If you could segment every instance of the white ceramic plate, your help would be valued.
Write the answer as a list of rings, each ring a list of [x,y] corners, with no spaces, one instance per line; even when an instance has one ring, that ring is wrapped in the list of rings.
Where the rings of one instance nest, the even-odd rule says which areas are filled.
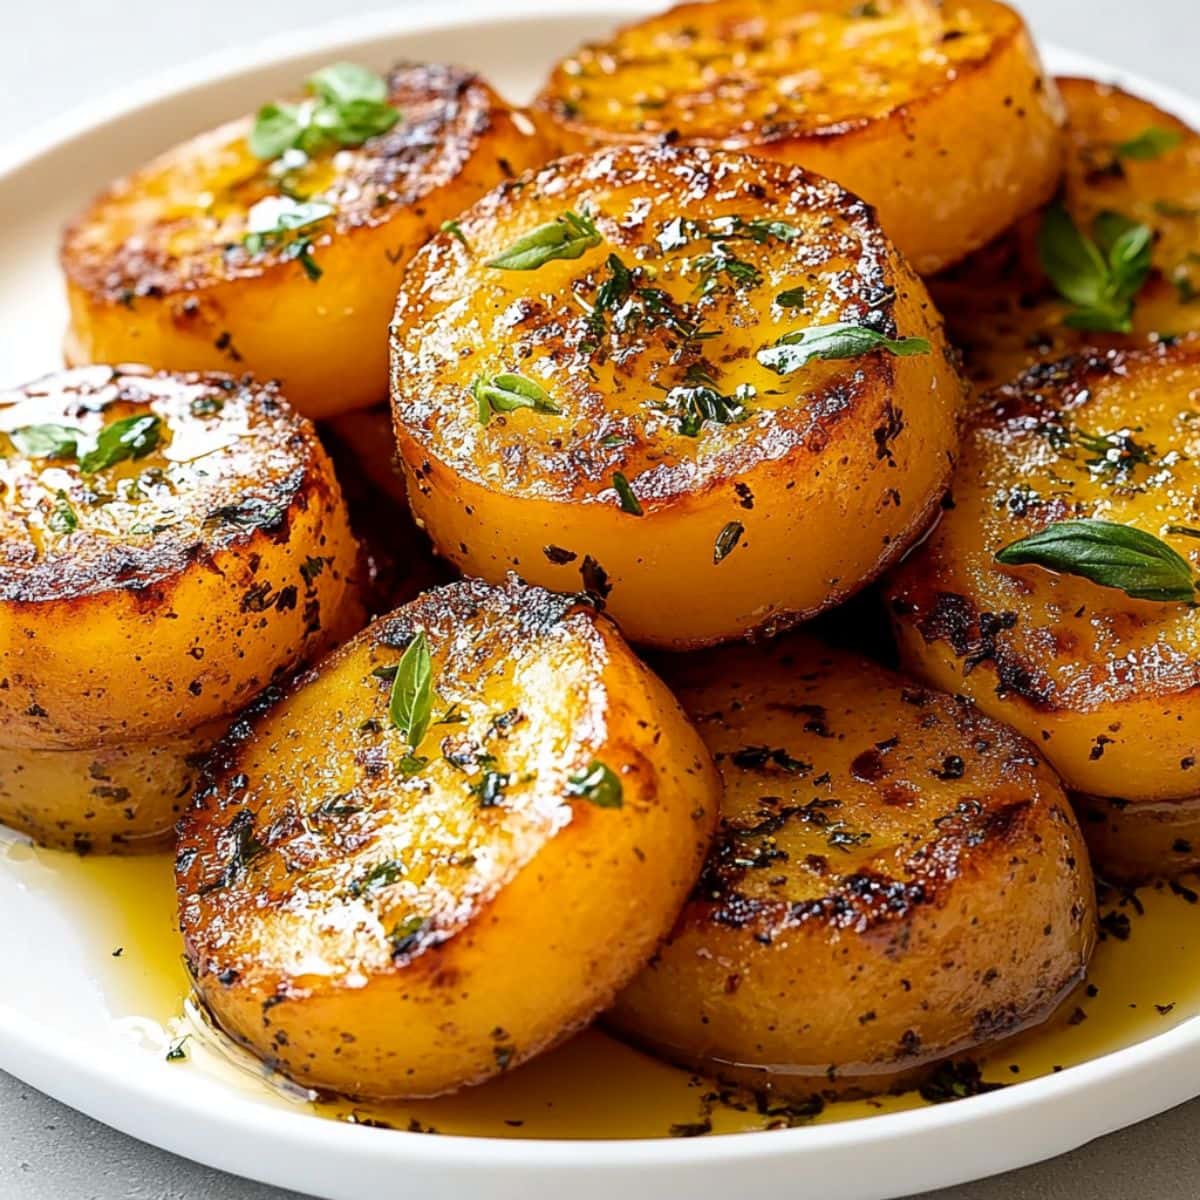
[[[649,1200],[669,1193],[701,1200],[764,1196],[782,1187],[791,1200],[877,1200],[950,1184],[1035,1162],[1168,1108],[1200,1093],[1200,1017],[1187,1020],[1157,1036],[1060,1073],[957,1103],[808,1128],[707,1138],[584,1142],[424,1136],[328,1122],[162,1060],[161,1030],[149,1031],[142,1044],[116,1016],[129,1002],[112,995],[111,944],[96,939],[104,904],[58,888],[39,861],[0,833],[0,1066],[80,1110],[143,1140],[228,1171],[336,1200],[401,1196],[432,1200],[560,1200]],[[77,112],[0,152],[0,264],[0,384],[17,384],[57,367],[65,311],[55,257],[60,224],[99,186],[177,140],[248,109],[331,59],[350,58],[381,68],[397,57],[468,62],[516,100],[526,98],[556,55],[647,5],[641,0],[562,4],[551,14],[535,0],[508,3],[498,18],[495,3],[449,1],[432,13],[415,11],[330,27],[199,63]],[[1200,125],[1200,104],[1097,62],[1050,49],[1053,70],[1115,80]]]

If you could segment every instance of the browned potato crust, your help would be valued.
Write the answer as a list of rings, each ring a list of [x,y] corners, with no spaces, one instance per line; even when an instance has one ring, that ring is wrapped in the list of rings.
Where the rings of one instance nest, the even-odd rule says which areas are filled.
[[[44,845],[86,853],[125,853],[160,849],[170,843],[176,822],[194,788],[200,761],[229,724],[220,719],[194,731],[79,750],[35,750],[6,748],[0,751],[0,822],[25,834]]]
[[[1035,214],[948,273],[930,282],[930,288],[945,317],[952,340],[963,350],[968,374],[981,390],[1005,383],[1036,362],[1053,360],[1089,347],[1108,349],[1128,348],[1200,329],[1200,269],[1193,254],[1200,242],[1200,135],[1181,121],[1148,102],[1112,86],[1085,79],[1067,78],[1057,81],[1068,112],[1068,156],[1061,200],[1079,228],[1088,232],[1099,212],[1116,212],[1153,230],[1153,268],[1135,300],[1130,334],[1076,330],[1063,323],[1072,306],[1059,296],[1040,265],[1036,241],[1043,214]],[[1145,158],[1119,152],[1119,148],[1143,138],[1150,131],[1166,136],[1165,148]]]
[[[1095,870],[1103,878],[1123,885],[1137,885],[1159,877],[1173,878],[1200,868],[1200,796],[1171,800],[1134,803],[1114,798],[1075,794],[1072,798]]]
[[[560,124],[567,148],[580,149],[615,141],[655,142],[664,137],[801,165],[837,181],[877,207],[884,229],[921,273],[939,270],[982,245],[1051,196],[1060,170],[1062,107],[1019,14],[994,0],[732,0],[683,4],[629,26],[603,41],[583,48],[558,63],[536,105]]]
[[[886,585],[904,664],[936,686],[968,695],[986,711],[1021,731],[1038,745],[1071,790],[1138,801],[1173,799],[1196,794],[1200,768],[1200,608],[1186,603],[1135,599],[1118,589],[1034,566],[1001,566],[994,555],[1017,540],[1062,521],[1089,518],[1129,525],[1164,541],[1195,569],[1200,562],[1200,406],[1200,346],[1183,346],[1079,357],[1034,368],[1015,384],[995,391],[968,425],[950,507],[931,536]]]
[[[865,204],[803,170],[729,153],[664,147],[624,147],[566,158],[485,198],[418,254],[404,278],[393,327],[393,408],[412,509],[440,552],[466,573],[497,581],[509,571],[558,591],[585,586],[635,641],[671,648],[693,647],[785,626],[839,602],[895,560],[929,523],[953,466],[962,388],[923,286],[883,236]],[[812,334],[841,324],[924,348],[910,357],[871,347],[820,357],[785,375],[759,360],[782,338]],[[596,226],[575,255],[551,258],[535,269],[504,269],[492,261],[533,230],[563,229],[571,214]],[[542,409],[480,410],[480,384],[514,377],[545,394]]]
[[[1040,1022],[1082,977],[1096,938],[1096,917],[1091,875],[1078,826],[1056,778],[1029,743],[962,700],[929,691],[854,655],[794,637],[765,647],[737,647],[677,661],[669,677],[717,761],[726,786],[717,837],[700,881],[667,944],[622,996],[609,1019],[621,1030],[680,1063],[712,1071],[729,1081],[798,1094],[872,1091],[910,1082],[934,1062]]]
[[[274,387],[222,375],[159,375],[136,367],[95,367],[62,372],[0,398],[0,745],[25,749],[82,748],[181,732],[230,713],[322,646],[347,618],[358,554],[331,465],[310,424],[292,411]],[[132,420],[149,427],[145,445],[130,447],[131,456],[90,471],[88,455],[100,437],[114,439]],[[67,446],[52,448],[29,444],[30,432],[49,425],[66,428]]]
[[[287,172],[252,156],[246,140],[253,120],[244,117],[176,147],[104,192],[67,229],[61,249],[71,311],[66,350],[71,363],[136,361],[171,370],[251,370],[259,377],[280,379],[291,402],[308,417],[323,417],[387,399],[386,328],[403,266],[432,232],[496,183],[550,157],[553,150],[523,115],[511,109],[474,73],[451,66],[403,64],[388,75],[389,102],[402,113],[396,126],[356,147],[324,151]],[[275,238],[256,251],[245,241],[255,205],[289,200],[330,205],[332,214],[289,237]],[[310,247],[303,257],[295,252],[302,241]]]
[[[222,1028],[300,1083],[362,1096],[431,1095],[482,1081],[538,1053],[590,1020],[639,969],[668,930],[699,870],[715,818],[719,782],[704,746],[665,687],[630,653],[611,624],[574,599],[511,582],[500,588],[468,581],[432,592],[376,623],[235,728],[209,763],[209,779],[181,823],[178,880],[187,959],[199,993]],[[433,722],[415,745],[390,722],[388,669],[394,667],[422,630],[432,653]],[[608,783],[592,790],[585,777],[598,772]]]

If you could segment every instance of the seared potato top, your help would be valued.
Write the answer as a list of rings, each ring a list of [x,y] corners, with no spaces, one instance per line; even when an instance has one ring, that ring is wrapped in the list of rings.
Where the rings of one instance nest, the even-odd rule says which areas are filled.
[[[905,681],[870,663],[802,637],[759,648],[732,647],[678,660],[667,673],[671,685],[702,734],[723,776],[724,794],[717,837],[687,920],[774,934],[810,921],[862,931],[907,921],[915,907],[942,902],[975,854],[986,855],[1043,785],[1053,797],[1052,775],[1025,740],[969,704]]]
[[[1096,937],[1093,890],[1082,839],[1059,782],[1028,742],[963,699],[934,692],[863,659],[801,637],[690,656],[669,666],[669,678],[716,760],[724,785],[720,824],[700,881],[665,946],[621,997],[610,1019],[644,1044],[732,1081],[796,1093],[880,1090],[912,1080],[914,1070],[1044,1018],[1082,974]]]
[[[248,539],[257,529],[277,537],[302,491],[313,486],[313,458],[321,453],[314,432],[281,401],[275,387],[222,375],[171,376],[132,367],[91,367],[66,371],[0,396],[0,602],[60,601],[115,589],[145,588],[185,569],[197,559]]]
[[[0,711],[4,744],[34,749],[79,748],[184,731],[236,711],[268,683],[359,625],[360,558],[333,470],[311,424],[296,414],[273,386],[220,374],[166,374],[125,366],[76,368],[0,396]]]
[[[370,628],[237,724],[214,753],[194,803],[181,824],[177,870],[186,952],[198,989],[220,1026],[304,1084],[368,1096],[432,1095],[483,1080],[523,1061],[588,1022],[638,970],[668,931],[699,870],[716,815],[719,781],[702,743],[665,687],[630,653],[611,624],[578,600],[510,581],[501,588],[470,580],[428,593]]]
[[[1043,742],[1044,751],[1070,784],[1102,794],[1180,796],[1196,791],[1195,761],[1200,747],[1195,703],[1200,694],[1200,609],[1192,602],[1190,578],[1200,563],[1200,349],[1182,346],[1070,359],[1034,368],[1017,383],[995,392],[968,427],[949,509],[929,540],[899,569],[890,586],[891,603],[913,661],[947,688],[961,689]],[[1093,579],[1058,560],[1058,568],[998,563],[996,554],[1019,539],[1078,520],[1099,520],[1152,535],[1180,578],[1181,595],[1137,598],[1157,560],[1140,557],[1122,567],[1125,540],[1107,541],[1095,553],[1102,572],[1114,563],[1119,575]],[[1078,726],[1078,737],[1053,732],[1053,721],[1073,714],[1092,717]]]
[[[450,938],[557,833],[574,822],[603,820],[603,804],[619,803],[621,763],[595,764],[592,756],[607,737],[608,700],[596,681],[610,654],[609,638],[578,599],[515,586],[504,589],[464,582],[441,589],[375,624],[293,685],[239,721],[214,755],[194,813],[183,828],[178,858],[185,930],[200,974],[210,953],[243,975],[353,978],[389,970]],[[432,654],[432,710],[415,743],[390,717],[396,671],[418,633],[423,633]],[[590,803],[586,788],[570,783],[596,768],[606,781],[603,796]],[[272,908],[269,944],[259,940],[262,906]],[[334,696],[337,722],[330,724],[323,707]],[[260,741],[255,731],[269,723],[276,736]]]
[[[993,0],[948,0],[943,4],[912,0],[725,0],[719,5],[687,3],[621,30],[607,41],[585,46],[557,65],[539,103],[565,124],[598,137],[655,139],[671,131],[695,143],[734,149],[805,136],[843,133],[918,100],[988,59],[997,43],[1017,36],[1024,26],[1017,14]]]
[[[912,294],[912,279],[900,274],[868,207],[827,181],[793,169],[719,152],[661,146],[616,148],[557,161],[532,177],[498,189],[422,250],[405,275],[393,325],[393,397],[398,433],[477,483],[531,498],[590,501],[645,513],[792,451],[816,455],[892,366],[886,344],[904,353],[937,353],[896,325],[897,297]],[[802,369],[780,366],[788,345],[813,337],[815,349]],[[861,339],[844,350],[821,339],[849,325]]]
[[[247,141],[255,120],[245,116],[175,148],[107,190],[65,233],[62,258],[69,280],[91,292],[132,305],[138,297],[205,288],[221,281],[259,277],[269,272],[319,272],[323,248],[339,236],[383,225],[456,177],[471,150],[495,100],[489,88],[473,74],[450,66],[401,64],[387,76],[387,101],[401,116],[391,128],[355,146],[327,146],[309,156],[293,149],[268,160],[256,157]]]
[[[1200,330],[1200,268],[1194,252],[1200,238],[1200,137],[1186,124],[1150,103],[1106,84],[1068,77],[1057,82],[1068,112],[1068,153],[1060,203],[1084,237],[1094,241],[1102,214],[1113,214],[1146,231],[1146,264],[1116,276],[1117,283],[1127,280],[1131,303],[1126,323],[1119,318],[1077,326],[1079,307],[1062,295],[1046,272],[1038,240],[1047,215],[1034,215],[930,285],[953,340],[964,350],[968,373],[981,389],[1008,382],[1035,361],[1054,359],[1088,347],[1121,348]]]

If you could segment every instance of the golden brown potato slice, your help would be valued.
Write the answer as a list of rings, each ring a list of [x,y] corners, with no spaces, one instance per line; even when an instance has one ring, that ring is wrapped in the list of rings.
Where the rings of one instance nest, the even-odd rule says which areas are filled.
[[[71,363],[138,361],[163,369],[249,369],[259,377],[281,379],[293,404],[306,415],[320,417],[379,402],[387,397],[386,332],[402,267],[431,232],[502,179],[547,159],[553,152],[528,119],[510,109],[477,75],[455,67],[402,64],[384,80],[342,63],[314,75],[311,94],[296,109],[270,105],[256,121],[248,116],[186,142],[109,188],[67,228],[62,249],[71,313],[66,350]],[[351,110],[328,99],[356,95],[359,107]]]
[[[32,837],[41,844],[78,852],[121,853],[160,849],[170,842],[176,822],[194,788],[200,761],[229,724],[228,720],[217,720],[194,731],[79,750],[3,749],[0,753],[0,822]]]
[[[1134,803],[1114,798],[1076,794],[1072,798],[1096,873],[1104,878],[1119,884],[1140,884],[1159,877],[1171,878],[1200,868],[1200,795],[1182,799]]]
[[[921,273],[940,270],[991,239],[1052,195],[1061,167],[1061,103],[1018,14],[993,0],[719,0],[715,3],[686,3],[620,30],[609,40],[583,47],[557,65],[537,104],[561,125],[566,146],[579,149],[614,141],[654,142],[664,137],[799,164],[835,180],[876,206],[885,230]]]
[[[1034,740],[1072,790],[1136,801],[1172,799],[1196,794],[1200,778],[1200,611],[1191,603],[1193,571],[1200,562],[1200,348],[1179,346],[1071,359],[1033,369],[1016,384],[997,391],[969,424],[949,510],[929,540],[901,567],[887,586],[903,660],[911,670],[947,691],[963,693]],[[1053,540],[1055,572],[1038,565],[1001,565],[999,551],[1045,529]],[[1096,565],[1090,576],[1082,574],[1089,556]]]
[[[669,929],[699,869],[715,819],[719,782],[704,746],[669,693],[590,607],[513,581],[500,588],[469,581],[432,592],[373,625],[245,722],[214,752],[210,780],[181,824],[178,879],[187,956],[198,990],[221,1027],[300,1083],[365,1097],[431,1095],[482,1081],[531,1057],[587,1022],[643,964]]]
[[[1182,122],[1153,105],[1116,88],[1090,80],[1068,78],[1057,81],[1068,111],[1068,156],[1061,203],[1077,229],[1094,243],[1096,218],[1111,212],[1148,231],[1149,256],[1125,271],[1092,271],[1097,280],[1119,282],[1124,289],[1105,320],[1083,322],[1100,328],[1075,328],[1067,321],[1080,321],[1080,307],[1063,297],[1043,268],[1037,240],[1047,216],[1037,213],[930,285],[953,341],[964,351],[968,375],[982,389],[1009,382],[1034,362],[1051,360],[1088,348],[1127,348],[1200,329],[1200,261],[1195,252],[1200,243],[1200,137]],[[1051,244],[1062,244],[1061,233]]]
[[[929,522],[953,464],[962,391],[925,290],[880,232],[865,204],[801,170],[734,154],[667,147],[625,147],[564,159],[480,202],[418,255],[404,278],[393,328],[393,398],[398,440],[414,512],[441,553],[466,573],[500,581],[509,570],[557,591],[585,586],[635,641],[679,649],[784,626],[840,601],[892,562]]]
[[[730,1081],[789,1093],[866,1092],[908,1083],[936,1061],[1042,1021],[1083,974],[1096,938],[1095,900],[1086,852],[1070,805],[1053,773],[1026,741],[964,701],[926,690],[859,657],[795,637],[764,647],[737,647],[679,660],[669,677],[717,761],[726,786],[717,837],[698,886],[666,945],[621,997],[610,1019],[620,1030],[680,1063],[711,1071]]]
[[[292,411],[274,388],[222,375],[168,375],[131,367],[93,367],[60,372],[0,398],[0,745],[30,749],[81,748],[183,731],[232,712],[326,643],[352,616],[357,551],[331,465],[310,424]]]

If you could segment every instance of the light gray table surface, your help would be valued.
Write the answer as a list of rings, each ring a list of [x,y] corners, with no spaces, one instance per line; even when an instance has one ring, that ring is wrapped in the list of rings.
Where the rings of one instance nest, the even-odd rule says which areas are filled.
[[[0,86],[5,121],[0,140],[123,84],[201,55],[283,31],[381,8],[370,0],[208,0],[196,5],[167,0],[0,0]],[[229,1177],[141,1144],[68,1109],[0,1071],[0,1198],[7,1200],[285,1200],[294,1194]],[[1193,1200],[1200,1195],[1200,1100],[1045,1164],[928,1196],[926,1200]],[[1041,37],[1137,71],[1188,92],[1200,95],[1200,0],[1017,0]]]

